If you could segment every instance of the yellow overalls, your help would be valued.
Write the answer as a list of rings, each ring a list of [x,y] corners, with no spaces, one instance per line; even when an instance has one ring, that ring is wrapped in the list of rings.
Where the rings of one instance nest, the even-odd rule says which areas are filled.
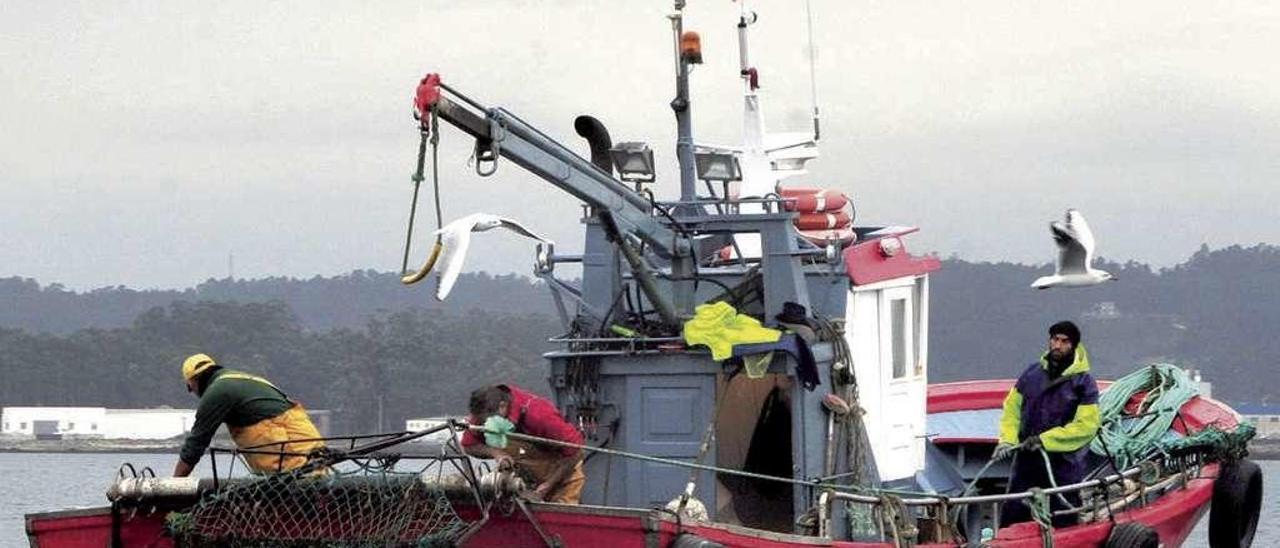
[[[505,450],[512,458],[520,475],[533,483],[530,487],[535,487],[547,478],[558,465],[566,458],[557,448],[540,446],[536,444],[517,440],[509,440]],[[545,501],[568,504],[579,504],[586,477],[583,471],[583,464],[580,458],[570,474],[547,494]]]
[[[227,426],[238,449],[255,451],[250,453],[241,453],[250,467],[257,473],[266,474],[292,470],[300,467],[308,461],[308,454],[324,445],[319,432],[311,421],[302,405],[290,399],[280,390],[264,378],[241,373],[225,373],[217,379],[240,379],[256,381],[270,386],[292,403],[292,407],[279,415],[242,427]]]

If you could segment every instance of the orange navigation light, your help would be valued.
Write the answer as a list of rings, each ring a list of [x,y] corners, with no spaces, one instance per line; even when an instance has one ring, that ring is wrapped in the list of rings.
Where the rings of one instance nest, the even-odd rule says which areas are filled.
[[[702,64],[702,53],[700,36],[697,32],[691,31],[687,31],[682,33],[680,41],[680,51],[682,59],[686,62],[692,64]]]

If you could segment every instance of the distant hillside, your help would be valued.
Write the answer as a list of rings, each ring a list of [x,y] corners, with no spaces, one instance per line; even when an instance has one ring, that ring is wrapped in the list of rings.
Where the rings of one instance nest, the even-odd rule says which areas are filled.
[[[62,337],[0,327],[0,406],[59,405],[126,407],[191,406],[197,401],[183,389],[178,364],[193,352],[208,352],[224,365],[265,375],[290,395],[311,408],[334,410],[335,430],[341,432],[384,431],[402,428],[407,417],[464,413],[469,391],[486,382],[514,382],[545,393],[547,376],[540,352],[551,349],[545,339],[558,331],[558,322],[545,315],[498,315],[475,310],[446,316],[427,311],[405,311],[375,315],[359,328],[339,328],[322,332],[305,331],[284,302],[255,303],[178,301],[168,306],[150,309],[125,328],[83,329]]]
[[[212,280],[183,291],[140,291],[119,287],[79,293],[21,278],[0,279],[0,395],[0,405],[47,403],[142,405],[183,402],[185,395],[171,390],[174,361],[190,350],[213,349],[261,371],[282,375],[288,385],[321,405],[352,411],[353,426],[367,426],[372,419],[370,398],[387,388],[387,418],[457,409],[467,387],[482,379],[510,377],[543,389],[546,375],[536,351],[545,349],[545,338],[560,332],[545,288],[521,276],[464,275],[445,311],[431,296],[430,287],[403,287],[392,273],[359,271],[332,278],[243,280]],[[1280,393],[1280,290],[1280,247],[1259,245],[1199,251],[1182,264],[1158,271],[1134,262],[1099,265],[1119,276],[1120,281],[1086,289],[1031,290],[1027,285],[1052,267],[946,260],[932,279],[930,364],[933,381],[1013,376],[1043,350],[1048,324],[1068,318],[1081,324],[1099,378],[1115,378],[1150,360],[1168,361],[1203,370],[1222,400],[1255,402]]]
[[[1157,271],[1138,263],[1105,263],[1098,266],[1119,276],[1119,281],[1089,288],[1036,291],[1027,288],[1031,280],[1052,270],[1051,266],[1034,267],[1003,263],[971,263],[948,259],[932,280],[930,365],[936,381],[1009,376],[1038,356],[1045,342],[1047,325],[1064,318],[1080,323],[1099,378],[1114,378],[1131,371],[1136,364],[1159,360],[1202,369],[1219,397],[1235,401],[1256,401],[1280,394],[1280,336],[1280,247],[1260,245],[1248,248],[1234,246],[1214,251],[1204,247],[1183,264]]]
[[[428,280],[413,286],[401,285],[398,274],[363,270],[333,277],[291,278],[269,278],[257,280],[209,280],[195,287],[182,290],[136,290],[121,286],[101,288],[85,292],[70,292],[57,283],[42,287],[35,279],[13,277],[0,280],[0,326],[56,334],[67,334],[84,328],[112,328],[128,326],[138,315],[154,307],[164,307],[176,301],[284,302],[295,313],[302,328],[313,330],[361,326],[370,318],[387,312],[444,309],[434,297],[434,281]],[[448,303],[448,309],[464,311],[474,309],[513,314],[549,313],[553,310],[547,290],[526,277],[511,275],[494,276],[480,273],[462,275]]]

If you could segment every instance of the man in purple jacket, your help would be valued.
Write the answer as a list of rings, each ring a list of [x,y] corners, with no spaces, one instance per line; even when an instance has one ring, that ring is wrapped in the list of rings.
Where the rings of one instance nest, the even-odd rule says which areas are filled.
[[[1022,492],[1034,487],[1050,488],[1053,482],[1060,486],[1082,481],[1087,471],[1086,460],[1089,444],[1099,430],[1098,386],[1091,375],[1087,351],[1081,343],[1081,332],[1072,322],[1062,321],[1050,327],[1048,349],[1039,360],[1028,366],[1004,400],[996,458],[1014,457],[1010,480],[1010,492]],[[1004,505],[1001,522],[1005,525],[1031,519],[1029,508],[1024,501],[1013,501]],[[1075,523],[1075,516],[1060,516],[1053,519],[1055,527]],[[1066,508],[1055,495],[1051,507],[1054,511]],[[1078,496],[1067,496],[1074,506],[1079,506]],[[1048,457],[1048,470],[1042,452]]]

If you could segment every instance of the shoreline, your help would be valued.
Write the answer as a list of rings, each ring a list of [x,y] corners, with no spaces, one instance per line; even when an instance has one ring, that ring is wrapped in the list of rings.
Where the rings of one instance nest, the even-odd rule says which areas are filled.
[[[136,453],[177,454],[182,446],[182,440],[113,440],[91,439],[53,440],[0,440],[0,453]],[[1255,460],[1280,460],[1280,439],[1268,439],[1254,439],[1249,443],[1248,458]],[[229,439],[218,445],[231,446]]]
[[[0,453],[139,453],[172,454],[178,453],[183,443],[181,439],[150,440],[122,439],[74,439],[52,440],[17,439],[0,440]]]

